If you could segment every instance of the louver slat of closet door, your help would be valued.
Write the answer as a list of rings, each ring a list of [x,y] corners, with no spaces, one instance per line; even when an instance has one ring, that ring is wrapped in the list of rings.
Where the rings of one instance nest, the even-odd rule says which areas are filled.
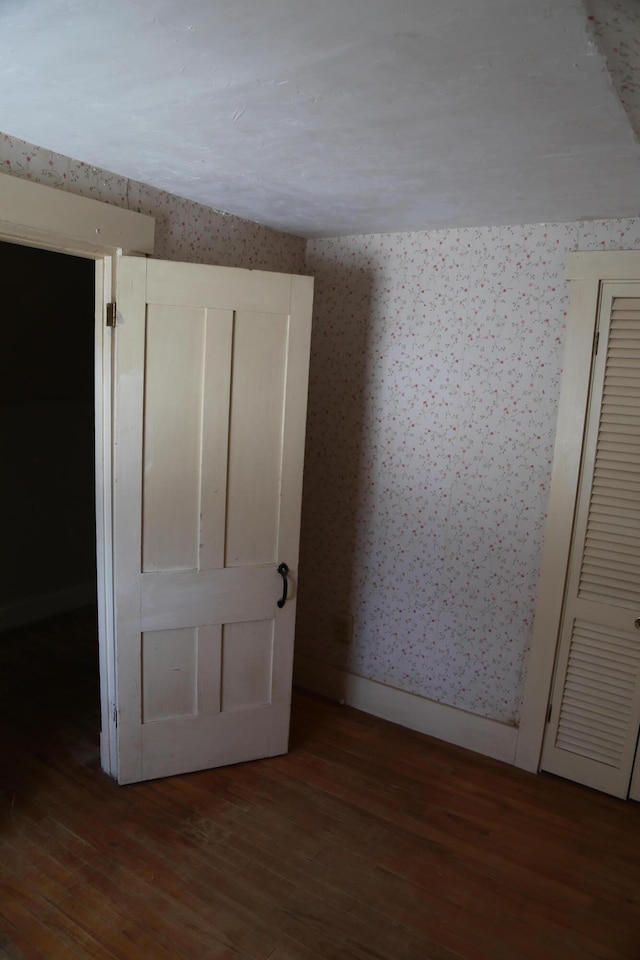
[[[564,690],[555,742],[556,747],[619,769],[624,756],[628,738],[628,729],[634,706],[634,694],[640,674],[640,646],[626,633],[576,620],[574,624]],[[593,640],[602,642],[614,655],[613,659],[603,657],[592,646]]]
[[[640,554],[640,299],[618,298],[613,300],[601,412],[595,456],[594,477],[587,523],[586,539],[578,591],[579,598],[602,601],[640,611],[640,579],[635,562]]]

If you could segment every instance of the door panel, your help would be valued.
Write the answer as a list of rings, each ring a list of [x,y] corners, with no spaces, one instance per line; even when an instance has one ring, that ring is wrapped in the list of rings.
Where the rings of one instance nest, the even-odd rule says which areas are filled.
[[[198,628],[191,627],[177,630],[149,631],[142,633],[142,676],[143,680],[142,723],[182,716],[194,715],[199,712],[198,695],[198,661],[199,645]]]
[[[143,422],[144,458],[142,572],[199,567],[200,490],[202,448],[204,365],[208,310],[150,304],[147,310],[145,337],[145,388]],[[222,316],[231,323],[231,313]]]
[[[128,782],[281,753],[287,750],[291,680],[312,288],[311,279],[122,257],[118,273],[118,325],[116,329],[114,420],[114,522],[119,781]],[[276,605],[282,583],[276,568],[284,560],[292,570],[290,599],[281,611]]]
[[[274,621],[270,620],[227,623],[222,627],[222,658],[221,709],[225,711],[269,704],[271,700],[272,690],[272,673],[274,630]]]
[[[282,453],[282,423],[284,404],[288,333],[288,316],[238,312],[235,319],[233,345],[233,361],[229,439],[226,554],[226,567],[276,562],[278,543],[280,483]]]

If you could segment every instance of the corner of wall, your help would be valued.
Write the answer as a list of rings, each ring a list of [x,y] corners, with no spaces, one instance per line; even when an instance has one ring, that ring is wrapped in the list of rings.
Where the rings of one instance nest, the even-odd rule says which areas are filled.
[[[294,667],[294,683],[301,688],[314,692],[378,717],[441,740],[513,765],[518,732],[516,727],[504,724],[364,678],[303,655],[296,655]]]

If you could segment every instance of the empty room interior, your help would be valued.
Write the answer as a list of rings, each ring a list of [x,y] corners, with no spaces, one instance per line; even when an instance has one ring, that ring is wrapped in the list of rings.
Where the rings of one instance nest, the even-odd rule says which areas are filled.
[[[5,305],[1,359],[3,562],[0,583],[0,959],[170,960],[638,960],[640,947],[640,10],[635,0],[348,0],[255,2],[23,0],[0,7],[0,259]]]

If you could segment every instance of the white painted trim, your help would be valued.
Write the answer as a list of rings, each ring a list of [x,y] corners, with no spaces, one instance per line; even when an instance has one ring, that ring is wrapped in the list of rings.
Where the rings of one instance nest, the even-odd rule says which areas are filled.
[[[106,328],[106,303],[113,299],[114,272],[113,257],[124,251],[141,254],[153,252],[154,219],[89,199],[13,177],[0,174],[0,240],[43,248],[66,254],[82,256],[96,260],[95,345],[95,392],[97,571],[97,584],[92,584],[92,599],[97,589],[101,716],[100,750],[102,767],[109,775],[117,776],[116,757],[117,726],[114,718],[115,688],[115,657],[113,577],[112,481],[111,458],[112,393],[111,368],[112,330]]]
[[[593,346],[600,302],[602,282],[610,280],[640,281],[640,251],[610,251],[606,252],[578,252],[570,254],[568,269],[570,292],[557,429],[543,550],[541,572],[515,758],[516,766],[536,773],[539,769],[560,628],[580,475],[580,468],[590,389]]]
[[[640,278],[640,250],[635,250],[622,251],[574,252],[569,253],[567,271],[567,280],[591,280],[595,281],[614,280],[620,280],[625,281]]]
[[[60,189],[46,186],[5,174],[0,174],[0,234],[6,240],[48,247],[65,252],[91,256],[95,251],[106,252],[119,248],[126,252],[153,254],[155,218],[92,199],[81,197]]]
[[[115,720],[115,642],[113,604],[112,467],[112,330],[106,326],[106,304],[113,299],[113,279],[114,269],[113,256],[96,260],[95,283],[95,344],[94,348],[95,466],[96,552],[100,686],[101,712],[100,750],[102,770],[115,777],[117,772],[115,749],[117,732]]]
[[[554,666],[571,543],[591,374],[591,362],[599,297],[599,283],[597,279],[584,279],[571,282],[557,428],[541,568],[531,646],[527,668],[515,761],[517,766],[534,772],[538,772]]]
[[[30,597],[22,597],[0,606],[0,632],[5,632],[76,609],[96,602],[96,586],[94,581],[89,581]]]
[[[481,754],[513,764],[517,737],[517,728],[361,677],[305,656],[297,655],[294,666],[294,684],[373,715]]]

